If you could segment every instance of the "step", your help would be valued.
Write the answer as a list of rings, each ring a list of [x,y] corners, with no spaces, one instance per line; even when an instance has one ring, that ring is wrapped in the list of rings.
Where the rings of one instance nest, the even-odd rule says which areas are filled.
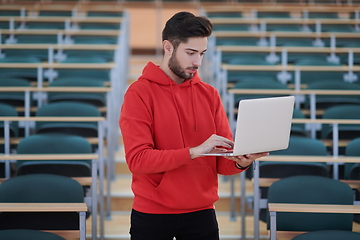
[[[111,184],[111,211],[130,211],[133,199],[133,194],[131,190],[131,173],[124,173],[122,174],[117,174],[115,180]],[[231,186],[230,180],[223,176],[219,176],[219,195],[220,199],[215,203],[216,209],[220,211],[230,211],[231,201],[231,195],[230,184]],[[235,194],[235,208],[237,212],[240,212],[240,200],[241,202],[240,193],[240,180],[238,174],[235,178],[235,188],[234,186]],[[252,184],[250,180],[246,180],[246,196],[252,196],[253,194]],[[248,207],[246,208],[248,213],[252,210]]]
[[[118,212],[114,211],[109,218],[105,220],[104,225],[105,228],[104,233],[104,238],[107,240],[129,240],[130,218],[130,211]],[[241,236],[241,225],[242,219],[238,214],[235,218],[230,217],[229,212],[221,212],[217,210],[216,213],[219,226],[220,234],[220,240],[239,240]],[[248,214],[245,218],[246,240],[253,240],[254,230],[254,217]],[[260,239],[268,239],[267,236],[266,224],[264,222],[260,222],[259,226],[260,230]],[[89,240],[91,235],[91,217],[86,220],[87,235]],[[99,229],[98,232],[99,235]]]

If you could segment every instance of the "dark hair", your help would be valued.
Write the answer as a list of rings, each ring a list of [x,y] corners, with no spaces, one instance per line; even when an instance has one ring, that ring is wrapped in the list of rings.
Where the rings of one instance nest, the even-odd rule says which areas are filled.
[[[189,12],[178,12],[172,17],[167,21],[162,33],[162,41],[167,40],[171,42],[175,49],[181,43],[186,43],[189,37],[209,37],[212,32],[212,24],[209,19],[205,17],[197,16]]]

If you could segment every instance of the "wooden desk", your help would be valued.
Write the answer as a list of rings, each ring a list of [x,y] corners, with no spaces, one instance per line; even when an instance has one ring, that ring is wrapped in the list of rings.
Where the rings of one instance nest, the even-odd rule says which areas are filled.
[[[25,68],[31,68],[36,69],[40,67],[44,68],[63,69],[107,69],[109,70],[116,67],[116,63],[0,63],[0,68],[16,68],[20,69]]]
[[[113,88],[107,87],[64,87],[18,87],[14,86],[16,87],[0,87],[0,92],[23,92],[27,91],[32,92],[80,92],[87,93],[85,92],[98,93],[102,93],[111,92]]]
[[[104,50],[108,50],[112,51],[116,50],[120,48],[120,46],[116,44],[0,44],[0,49],[21,49],[19,50],[28,49],[42,49],[47,50],[51,48],[55,50]]]
[[[360,9],[360,7],[355,5],[341,5],[341,6],[333,4],[327,5],[321,5],[301,4],[297,3],[291,4],[274,4],[269,2],[263,3],[254,3],[249,1],[248,3],[230,4],[219,4],[208,6],[204,5],[205,11],[210,12],[247,12],[255,10],[258,12],[301,12],[305,11],[312,12],[353,12]]]
[[[272,36],[281,37],[285,37],[308,38],[330,38],[333,36],[336,38],[360,38],[360,34],[355,32],[348,32],[350,33],[342,32],[301,32],[271,31],[261,31],[257,32],[245,31],[214,31],[213,34],[216,37],[268,37]]]
[[[85,203],[0,203],[0,211],[3,212],[79,212],[79,230],[68,230],[70,231],[64,230],[48,231],[46,232],[51,232],[59,235],[65,238],[80,238],[80,240],[86,240],[86,215],[87,207]]]
[[[339,47],[335,48],[327,47],[285,47],[276,46],[274,47],[268,46],[217,46],[216,49],[223,52],[257,52],[281,52],[285,50],[290,53],[345,53],[349,53],[347,52],[351,51],[354,53],[360,53],[360,47]]]
[[[220,68],[231,71],[285,71],[293,71],[297,70],[304,71],[318,71],[337,72],[360,71],[360,66],[353,66],[351,67],[347,65],[339,66],[316,66],[284,65],[240,65],[222,64]],[[360,38],[360,33],[359,36]]]
[[[124,20],[123,19],[122,17],[68,17],[54,16],[56,17],[48,16],[26,16],[22,17],[8,16],[0,16],[0,22],[14,21],[17,22],[65,22],[86,23],[120,23]]]
[[[223,18],[215,17],[210,19],[213,24],[260,24],[264,23],[269,24],[301,24],[299,25],[306,24],[316,24],[320,23],[321,25],[326,24],[356,24],[360,23],[360,20],[356,19],[347,19],[339,18],[335,19],[321,18],[237,18],[233,17],[235,18],[228,17],[230,18]]]
[[[1,30],[2,35],[3,34],[10,34],[37,35],[56,35],[60,34],[65,35],[77,35],[98,36],[117,36],[121,34],[121,30],[95,30],[97,31],[91,30],[66,30],[46,29],[16,29],[12,30],[10,29]]]
[[[268,204],[270,215],[270,240],[276,240],[277,236],[276,225],[276,212],[292,212],[313,213],[343,213],[360,214],[360,205],[344,205],[312,204],[294,204],[272,203]],[[293,236],[294,236],[299,234],[303,232],[294,232]],[[285,232],[286,236],[291,236],[289,232]]]
[[[100,206],[100,217],[102,222],[103,220],[103,173],[103,168],[102,157],[98,154],[5,154],[0,156],[0,160],[6,161],[11,160],[35,160],[39,161],[44,160],[91,160],[92,164],[91,177],[77,177],[72,179],[74,179],[84,186],[91,186],[91,207],[93,216],[92,221],[92,229],[93,239],[96,239],[97,233],[97,227],[98,205],[99,202]],[[98,177],[98,169],[99,171],[99,197],[98,194],[98,189],[97,185]],[[1,183],[7,179],[1,179]],[[84,225],[85,223],[85,214],[84,216]],[[84,238],[80,238],[85,240],[85,234]],[[2,211],[1,207],[0,211]],[[99,227],[102,228],[102,226]]]
[[[287,161],[292,162],[317,162],[332,163],[336,164],[340,163],[360,163],[360,157],[328,156],[311,156],[289,155],[269,155],[258,160],[253,163],[254,165],[253,188],[254,186],[254,234],[258,239],[259,231],[259,225],[260,203],[260,195],[259,191],[261,175],[260,177],[259,173],[259,161],[268,161],[283,162]],[[265,180],[262,180],[262,184],[268,185],[272,182],[264,183]],[[356,121],[360,123],[360,120],[356,120]],[[355,182],[357,186],[359,182]],[[318,120],[312,120],[316,122]],[[329,120],[332,121],[337,121],[335,120]],[[301,120],[298,121],[301,122]]]

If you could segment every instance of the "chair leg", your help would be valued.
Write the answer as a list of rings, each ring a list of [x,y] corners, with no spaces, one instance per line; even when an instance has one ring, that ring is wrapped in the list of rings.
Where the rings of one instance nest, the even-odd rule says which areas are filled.
[[[270,213],[270,240],[276,240],[276,212],[272,211]]]

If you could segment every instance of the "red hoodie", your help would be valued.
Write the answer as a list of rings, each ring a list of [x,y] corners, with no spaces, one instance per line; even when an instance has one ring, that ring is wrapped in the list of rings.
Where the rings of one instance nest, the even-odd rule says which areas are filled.
[[[213,134],[219,135],[231,139],[232,135],[224,109],[217,90],[210,85],[201,81],[197,74],[191,79],[178,84],[171,79],[157,66],[150,62],[144,69],[141,77],[129,87],[125,95],[119,122],[123,138],[127,163],[133,175],[132,189],[135,195],[133,205],[134,210],[146,213],[164,214],[183,213],[212,208],[218,199],[218,179],[217,174],[230,175],[242,172],[235,166],[235,162],[221,157],[203,157],[192,160],[190,157],[189,148],[198,146]]]

